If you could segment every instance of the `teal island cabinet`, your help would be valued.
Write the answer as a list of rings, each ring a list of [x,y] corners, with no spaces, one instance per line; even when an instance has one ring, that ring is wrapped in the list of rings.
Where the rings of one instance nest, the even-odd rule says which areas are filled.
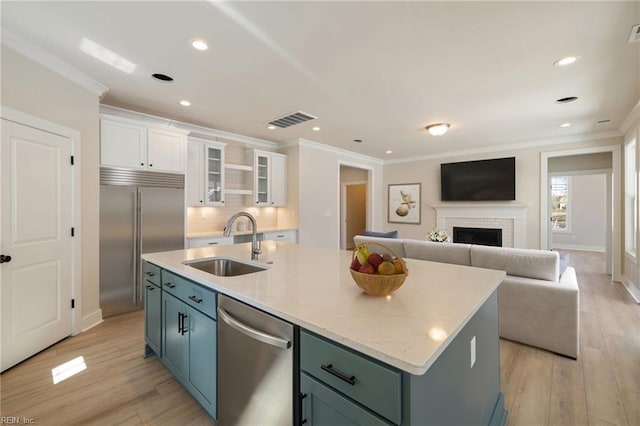
[[[353,282],[348,272],[350,252],[277,242],[265,245],[259,262],[266,269],[240,276],[221,277],[187,266],[194,259],[221,257],[249,261],[251,248],[249,244],[145,254],[145,271],[154,274],[146,278],[150,287],[145,300],[145,354],[158,356],[164,365],[220,425],[225,420],[217,418],[217,370],[223,367],[217,364],[217,294],[223,294],[294,325],[294,361],[291,366],[294,378],[291,425],[414,425],[505,425],[507,417],[500,386],[497,290],[505,272],[407,259],[410,275],[403,286],[391,296],[379,298],[363,295]],[[336,265],[336,273],[317,273],[317,264]]]

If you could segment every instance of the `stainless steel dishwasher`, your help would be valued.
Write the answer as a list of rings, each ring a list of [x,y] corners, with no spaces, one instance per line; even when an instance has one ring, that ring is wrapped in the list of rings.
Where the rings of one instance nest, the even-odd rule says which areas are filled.
[[[294,417],[293,396],[294,329],[293,325],[227,297],[219,294],[218,304],[218,424],[223,426],[236,425],[279,425],[292,425]]]

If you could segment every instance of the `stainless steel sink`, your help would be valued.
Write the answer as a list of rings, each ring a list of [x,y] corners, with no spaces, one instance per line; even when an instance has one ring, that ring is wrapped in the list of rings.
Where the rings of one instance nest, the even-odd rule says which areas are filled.
[[[184,262],[185,265],[192,267],[217,276],[234,276],[243,275],[266,270],[268,267],[249,263],[242,262],[229,258],[210,258],[206,259]]]

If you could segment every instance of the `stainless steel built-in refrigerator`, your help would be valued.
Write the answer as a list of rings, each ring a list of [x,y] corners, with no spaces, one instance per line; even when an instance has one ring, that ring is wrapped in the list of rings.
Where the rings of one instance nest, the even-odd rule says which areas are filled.
[[[184,185],[184,175],[142,171],[102,168],[100,175],[100,301],[103,317],[115,315],[143,307],[143,284],[141,254],[155,252],[180,249],[184,248],[185,210]]]

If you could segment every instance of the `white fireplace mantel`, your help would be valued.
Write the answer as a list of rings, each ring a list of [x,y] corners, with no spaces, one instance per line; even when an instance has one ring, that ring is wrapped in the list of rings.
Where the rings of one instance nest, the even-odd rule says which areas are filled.
[[[436,210],[436,225],[439,229],[443,229],[452,232],[452,224],[458,219],[475,219],[480,222],[488,220],[505,220],[509,222],[511,228],[506,230],[512,234],[513,241],[512,242],[513,247],[522,248],[526,247],[526,215],[525,211],[528,205],[524,204],[519,204],[465,203],[457,203],[455,204],[438,204],[430,206]]]

